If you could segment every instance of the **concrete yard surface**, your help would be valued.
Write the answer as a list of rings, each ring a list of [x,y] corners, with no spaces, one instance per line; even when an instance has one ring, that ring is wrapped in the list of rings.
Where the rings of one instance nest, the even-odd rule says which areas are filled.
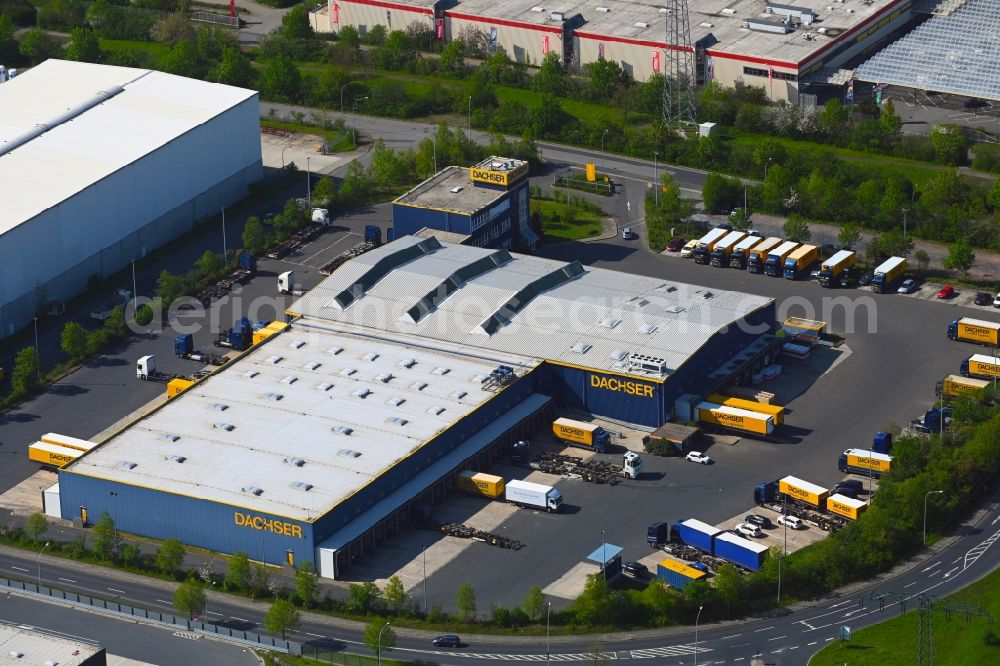
[[[364,147],[359,151],[326,154],[322,153],[323,138],[317,135],[298,133],[292,133],[286,136],[270,134],[261,134],[262,162],[265,167],[279,169],[292,163],[301,171],[306,171],[307,165],[311,173],[325,175],[346,164],[359,154],[365,152]]]
[[[57,482],[57,476],[54,471],[42,469],[0,495],[0,508],[6,509],[17,515],[27,516],[43,510],[42,501],[42,492]]]

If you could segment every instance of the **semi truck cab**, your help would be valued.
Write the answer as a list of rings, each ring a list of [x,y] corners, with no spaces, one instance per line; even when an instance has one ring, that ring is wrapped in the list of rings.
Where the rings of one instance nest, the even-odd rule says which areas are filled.
[[[624,478],[636,479],[641,475],[643,467],[643,460],[641,456],[635,452],[629,451],[624,454],[622,466]]]

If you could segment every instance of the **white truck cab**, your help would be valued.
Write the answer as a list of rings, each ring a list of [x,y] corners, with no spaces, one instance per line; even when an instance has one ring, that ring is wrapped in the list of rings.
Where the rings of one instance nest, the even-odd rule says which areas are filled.
[[[156,374],[155,355],[147,355],[138,359],[136,368],[137,378],[145,380],[151,375]]]
[[[624,454],[622,466],[623,474],[625,478],[636,479],[641,475],[643,467],[643,460],[641,456],[635,452],[629,451]]]

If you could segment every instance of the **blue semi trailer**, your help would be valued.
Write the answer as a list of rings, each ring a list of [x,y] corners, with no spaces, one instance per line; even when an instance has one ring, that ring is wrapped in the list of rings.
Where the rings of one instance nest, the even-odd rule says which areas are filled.
[[[671,539],[686,545],[697,548],[709,554],[713,554],[713,539],[723,531],[696,519],[687,519],[673,523],[671,527]]]
[[[715,556],[726,560],[738,566],[754,571],[758,571],[762,565],[768,551],[768,547],[733,534],[726,532],[714,538]]]

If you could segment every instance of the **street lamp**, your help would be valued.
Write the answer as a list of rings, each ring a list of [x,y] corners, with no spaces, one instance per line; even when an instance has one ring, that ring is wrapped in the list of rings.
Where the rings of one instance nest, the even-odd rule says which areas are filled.
[[[114,491],[110,491],[110,496],[112,497],[113,505],[113,512],[114,546],[116,557],[118,553],[118,534],[117,530],[118,526],[117,515],[117,500],[118,492]]]
[[[286,146],[282,148],[281,153],[282,171],[284,171],[285,167],[284,154],[285,150],[287,150],[288,146]]]
[[[767,175],[767,171],[769,163],[773,160],[773,157],[769,157],[766,162],[764,166],[764,179],[766,182]]]
[[[355,98],[352,105],[352,113],[356,113],[356,107],[359,101],[365,101],[369,99],[368,95],[360,98]],[[356,127],[352,126],[352,139],[355,149],[357,148]]]
[[[307,157],[307,202],[311,207],[311,184],[310,161],[311,157]]]
[[[697,666],[698,656],[698,628],[700,619],[700,615],[703,609],[703,606],[699,606],[698,612],[696,617],[695,630],[694,655],[694,662],[695,666]]]
[[[550,664],[550,620],[551,602],[547,602],[546,615],[546,661],[547,665]]]
[[[910,209],[906,208],[902,208],[903,218],[903,238],[905,239],[906,235],[907,225],[907,214]]]
[[[927,500],[931,494],[942,494],[945,492],[941,490],[935,490],[929,491],[925,494],[924,502],[923,523],[923,545],[926,545],[926,534],[927,512]]]
[[[601,165],[603,169],[603,160],[605,156],[604,153],[605,138],[610,128],[604,130],[601,140],[601,151],[602,163]]]
[[[226,231],[225,218],[225,209],[223,206],[221,209],[222,226],[223,246],[223,260],[225,264],[227,249]]]
[[[787,520],[782,520],[784,531],[784,541],[782,553],[778,560],[778,579],[777,602],[780,606],[781,590],[781,586],[782,564],[784,556],[787,554],[787,528],[788,530]],[[787,515],[787,495],[783,494],[782,499],[782,519]]]
[[[48,548],[51,544],[50,542],[46,542],[38,551],[37,560],[38,582],[38,590],[40,593],[41,583],[41,577],[40,558],[43,551]]]
[[[342,86],[340,93],[340,100],[341,114],[344,110],[344,103],[343,99],[344,91],[348,86],[354,83],[353,81],[349,81]]]
[[[658,206],[658,195],[660,187],[658,180],[658,165],[657,161],[658,155],[658,151],[654,151],[654,200],[656,205]]]
[[[469,106],[468,116],[469,138],[470,143],[472,139],[471,134],[472,127],[471,123],[472,103],[472,96],[469,96],[468,100]]]
[[[426,546],[421,543],[421,547],[423,551],[423,602],[425,617],[428,611],[427,588],[426,565]]]
[[[605,585],[607,581],[606,570],[607,561],[606,560],[606,545],[605,530],[602,530],[602,572]]]
[[[135,270],[135,260],[133,258],[131,262],[133,285],[133,316],[135,319],[137,312],[137,286]]]
[[[390,626],[390,622],[386,622],[384,626],[380,630],[377,637],[377,656],[378,666],[381,666],[381,636],[384,630]]]

